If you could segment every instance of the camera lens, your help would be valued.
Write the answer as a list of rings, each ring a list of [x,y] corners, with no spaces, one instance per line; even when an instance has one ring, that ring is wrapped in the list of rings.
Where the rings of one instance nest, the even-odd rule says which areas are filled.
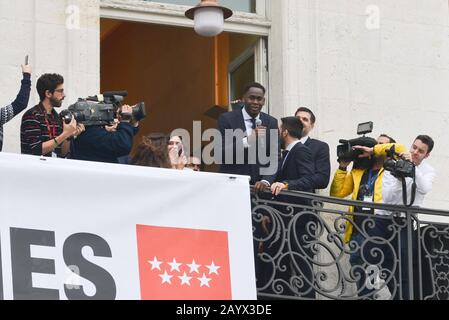
[[[68,124],[72,121],[73,117],[72,113],[68,110],[63,110],[62,112],[61,110],[60,116],[62,120],[63,122],[64,120],[64,123]]]
[[[144,101],[139,103],[133,107],[133,113],[132,115],[136,122],[140,121],[146,117],[146,109]]]

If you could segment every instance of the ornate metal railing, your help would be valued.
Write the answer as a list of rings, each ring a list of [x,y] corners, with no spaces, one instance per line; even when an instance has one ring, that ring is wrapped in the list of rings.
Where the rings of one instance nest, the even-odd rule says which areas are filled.
[[[339,300],[358,299],[414,299],[425,300],[434,299],[449,300],[449,212],[412,207],[386,205],[346,200],[299,192],[285,192],[275,198],[268,194],[252,194],[253,227],[258,295],[259,299],[335,299]],[[371,213],[357,213],[366,211],[347,212],[349,207],[372,209]],[[430,216],[437,217],[439,222],[429,222]]]

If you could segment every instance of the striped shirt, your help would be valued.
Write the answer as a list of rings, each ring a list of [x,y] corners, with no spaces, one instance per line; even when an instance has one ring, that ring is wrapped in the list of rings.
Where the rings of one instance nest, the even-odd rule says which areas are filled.
[[[9,105],[5,107],[0,109],[0,150],[1,152],[3,141],[3,125],[9,121],[15,116],[14,111],[12,105]]]
[[[62,122],[57,112],[53,109],[51,114],[47,114],[43,105],[40,103],[26,112],[22,117],[21,130],[21,150],[22,154],[36,155],[41,156],[42,154],[42,146],[44,142],[51,140],[59,136],[63,131],[63,127]],[[58,146],[54,152],[58,157],[62,157],[61,146]],[[43,155],[48,157],[52,155],[50,152],[49,154]]]
[[[22,80],[20,90],[15,100],[9,105],[0,109],[0,151],[2,150],[3,142],[3,125],[9,121],[15,116],[21,112],[27,107],[29,99],[31,88],[31,74],[25,73]]]

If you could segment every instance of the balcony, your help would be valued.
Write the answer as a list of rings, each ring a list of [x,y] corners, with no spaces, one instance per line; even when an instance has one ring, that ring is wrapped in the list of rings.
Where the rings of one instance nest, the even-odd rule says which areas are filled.
[[[449,212],[414,207],[396,206],[345,200],[298,192],[286,192],[274,199],[269,193],[256,195],[252,192],[252,211],[258,299],[271,299],[302,300],[314,299],[327,300],[449,300],[449,223],[431,222],[427,220],[437,217],[439,221],[449,221]],[[349,206],[364,207],[392,212],[386,216],[358,213],[348,213]],[[349,241],[348,234],[351,230],[352,236]]]

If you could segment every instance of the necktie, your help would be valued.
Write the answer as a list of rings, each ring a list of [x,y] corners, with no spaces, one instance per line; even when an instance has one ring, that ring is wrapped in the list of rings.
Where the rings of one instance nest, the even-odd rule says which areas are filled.
[[[250,120],[252,124],[252,128],[253,130],[256,129],[256,119],[254,118],[250,118],[252,119],[248,119]]]
[[[282,157],[281,162],[282,160],[282,168],[284,167],[286,158],[289,152],[288,150],[285,150],[281,152]]]

